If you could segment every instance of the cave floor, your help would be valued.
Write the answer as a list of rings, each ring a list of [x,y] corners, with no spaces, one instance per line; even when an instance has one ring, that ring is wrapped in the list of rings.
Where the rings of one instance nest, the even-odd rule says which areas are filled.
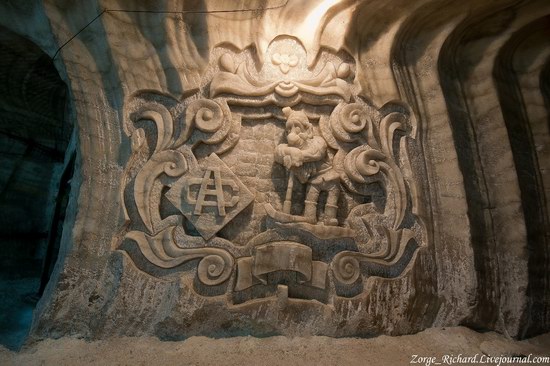
[[[550,364],[550,333],[522,341],[515,341],[493,332],[479,333],[464,327],[450,328],[434,328],[416,334],[396,337],[384,336],[369,339],[320,337],[290,338],[279,336],[263,338],[241,337],[214,339],[203,337],[194,337],[178,342],[161,341],[156,338],[117,338],[91,342],[73,338],[50,339],[24,346],[18,354],[0,346],[0,365],[225,365],[399,365],[422,365],[471,364],[464,357],[476,357],[480,362],[485,357],[531,357],[531,361],[544,361],[532,364]],[[508,360],[502,359],[501,365],[526,364]],[[497,365],[496,361],[477,364]],[[535,357],[546,357],[545,361]]]

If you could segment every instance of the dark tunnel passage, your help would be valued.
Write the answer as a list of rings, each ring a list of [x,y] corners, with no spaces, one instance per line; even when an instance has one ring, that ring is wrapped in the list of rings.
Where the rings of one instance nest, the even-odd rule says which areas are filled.
[[[72,131],[67,118],[67,89],[49,57],[30,41],[0,27],[0,244],[0,344],[12,349],[19,349],[25,340],[31,325],[33,311],[44,290],[56,261],[61,236],[61,232],[75,157],[66,154]]]

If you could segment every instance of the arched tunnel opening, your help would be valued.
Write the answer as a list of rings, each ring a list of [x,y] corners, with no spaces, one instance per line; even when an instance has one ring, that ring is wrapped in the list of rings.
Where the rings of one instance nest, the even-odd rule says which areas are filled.
[[[0,252],[0,344],[11,349],[19,349],[25,341],[31,325],[34,308],[45,290],[58,256],[65,210],[67,205],[74,162],[74,153],[67,152],[72,132],[72,127],[67,117],[67,87],[61,79],[50,57],[32,42],[10,31],[0,28],[0,242],[2,247]]]

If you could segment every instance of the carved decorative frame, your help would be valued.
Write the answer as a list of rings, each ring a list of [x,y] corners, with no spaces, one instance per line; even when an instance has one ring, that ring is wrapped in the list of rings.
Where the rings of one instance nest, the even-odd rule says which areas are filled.
[[[227,47],[217,47],[210,58],[217,61],[209,66],[201,89],[179,100],[157,91],[140,91],[127,100],[125,107],[125,130],[131,141],[132,151],[124,175],[123,192],[127,224],[117,249],[126,250],[140,269],[157,276],[196,272],[195,290],[203,296],[227,295],[235,305],[266,296],[293,297],[330,303],[334,296],[352,297],[366,291],[365,280],[372,276],[391,278],[399,277],[414,258],[424,236],[424,226],[417,215],[416,188],[408,158],[409,148],[416,143],[416,120],[407,104],[399,101],[390,102],[379,108],[359,93],[355,82],[355,62],[348,54],[321,50],[312,69],[306,66],[306,52],[298,39],[282,36],[273,40],[266,53],[262,67],[258,67],[250,48],[238,53]],[[271,160],[271,181],[264,179],[271,192],[254,184],[256,177],[248,175],[244,184],[243,172],[238,169],[241,138],[246,135],[248,143],[254,143],[254,126],[268,124],[282,136],[289,118],[283,111],[286,107],[306,115],[324,160],[325,170],[301,162],[286,170],[274,157],[277,146],[287,146],[283,140],[254,146]],[[324,192],[325,171],[331,171],[330,183],[338,192],[337,214],[329,224],[318,219],[329,206],[322,194],[308,217],[299,213],[308,203],[301,204],[301,186],[316,185]],[[305,176],[295,176],[304,171]]]

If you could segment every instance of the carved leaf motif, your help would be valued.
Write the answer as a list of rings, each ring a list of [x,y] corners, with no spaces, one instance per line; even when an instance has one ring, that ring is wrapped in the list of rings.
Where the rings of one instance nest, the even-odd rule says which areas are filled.
[[[337,71],[337,76],[340,78],[346,78],[350,76],[351,74],[351,69],[349,64],[345,63],[341,63],[338,68]]]
[[[186,262],[196,259],[202,258],[198,266],[198,277],[200,281],[207,285],[211,286],[220,284],[227,281],[233,270],[234,264],[234,259],[232,255],[224,249],[211,247],[191,248],[181,248],[176,243],[174,237],[175,225],[162,230],[158,234],[151,236],[139,231],[132,231],[126,234],[126,238],[134,241],[146,259],[158,267],[167,269],[176,267]]]
[[[336,139],[332,132],[332,130],[330,124],[330,118],[326,116],[321,116],[319,120],[319,127],[321,134],[321,135],[327,143],[328,146],[333,149],[338,150],[339,150],[340,146],[339,142]],[[340,166],[339,164],[335,164],[336,166]]]
[[[290,68],[289,64],[286,61],[285,63],[281,63],[280,68],[281,71],[285,74],[287,74],[289,72]]]
[[[280,65],[282,63],[281,56],[279,53],[274,53],[272,57],[272,61],[274,65]]]
[[[250,97],[257,96],[265,96],[272,92],[279,81],[262,81],[254,79],[248,70],[245,61],[239,64],[234,72],[222,71],[214,76],[210,84],[210,97],[213,98],[224,93]],[[224,60],[223,63],[228,64],[229,60]],[[227,59],[224,55],[223,57]]]
[[[227,53],[225,53],[220,57],[219,61],[220,69],[231,73],[235,73],[236,69],[236,67],[233,59],[231,55]]]
[[[166,107],[162,105],[151,103],[147,103],[130,116],[131,120],[135,123],[139,121],[149,120],[155,123],[157,130],[157,140],[154,152],[158,152],[168,148],[172,145],[174,128],[172,116]],[[139,129],[135,131],[140,131]]]
[[[133,133],[131,137],[131,144],[132,152],[135,153],[142,149],[144,147],[146,139],[145,138],[145,133],[143,129],[141,128],[137,128]]]
[[[345,81],[339,78],[338,73],[333,63],[328,62],[319,73],[311,78],[296,81],[296,84],[300,90],[300,91],[314,95],[325,96],[333,95],[338,96],[346,103],[350,101],[352,92],[349,84]],[[323,102],[326,103],[330,101],[326,100]]]
[[[393,148],[393,142],[395,131],[399,130],[403,131],[403,125],[406,120],[406,116],[403,114],[398,112],[394,112],[385,116],[382,120],[380,124],[380,137],[382,150],[386,156],[390,157],[395,161],[395,156]]]
[[[167,150],[154,154],[147,162],[136,176],[134,184],[134,198],[137,206],[138,212],[145,226],[151,233],[155,232],[155,222],[161,221],[159,212],[160,196],[153,195],[153,193],[160,182],[156,182],[161,175],[165,174],[171,177],[177,177],[182,175],[187,171],[188,167],[186,160],[182,153],[174,150]]]
[[[297,56],[293,54],[288,56],[288,62],[289,66],[293,67],[297,66],[298,62],[299,61]]]
[[[390,159],[384,154],[377,150],[372,149],[369,145],[363,145],[354,149],[345,157],[344,164],[345,173],[356,183],[372,183],[380,180],[384,178],[384,185],[387,196],[385,214],[395,218],[392,227],[395,229],[400,225],[404,217],[407,205],[407,193],[405,183],[399,167]],[[382,176],[378,175],[379,172]]]

